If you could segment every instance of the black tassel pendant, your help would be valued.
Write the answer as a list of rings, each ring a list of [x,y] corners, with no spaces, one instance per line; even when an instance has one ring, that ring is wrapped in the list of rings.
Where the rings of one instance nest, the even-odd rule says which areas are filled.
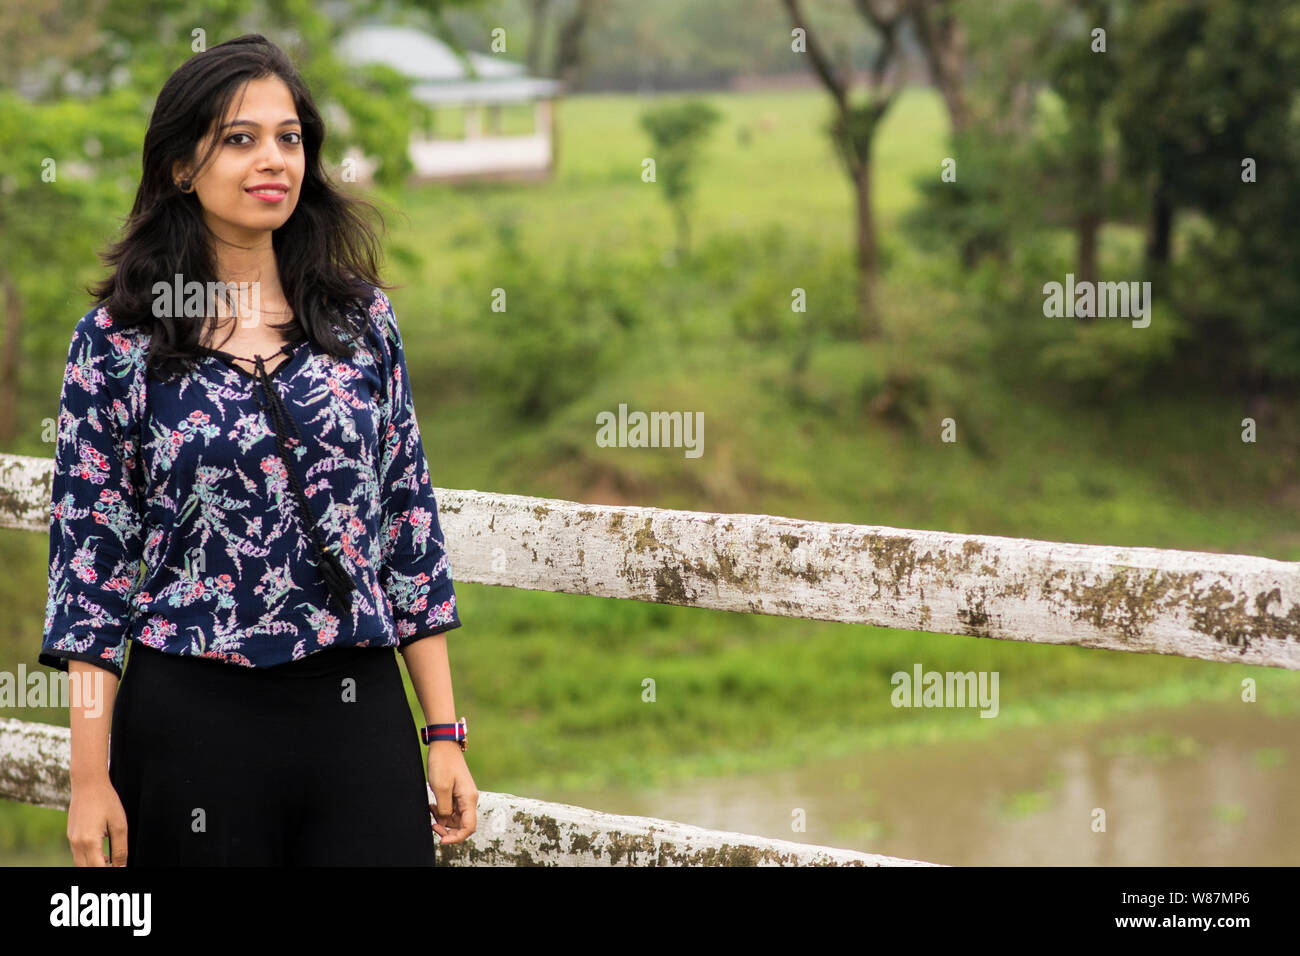
[[[334,554],[322,549],[319,553],[321,572],[331,595],[344,613],[350,613],[352,608],[352,599],[351,594],[355,589],[355,584]]]
[[[317,548],[319,570],[330,594],[343,613],[350,614],[352,610],[352,593],[356,586],[336,555],[324,548],[309,504],[298,480],[294,463],[290,456],[284,422],[288,420],[297,435],[298,443],[302,442],[301,435],[266,373],[261,356],[256,360],[265,401],[258,399],[259,408],[270,414],[275,431],[278,451],[285,467],[290,487],[301,510],[303,527],[308,530]]]

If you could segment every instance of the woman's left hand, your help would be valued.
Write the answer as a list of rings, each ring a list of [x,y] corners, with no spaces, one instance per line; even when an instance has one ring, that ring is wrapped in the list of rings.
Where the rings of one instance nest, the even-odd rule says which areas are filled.
[[[428,780],[437,802],[429,804],[434,816],[433,830],[440,836],[442,844],[463,842],[475,831],[478,793],[459,745],[456,741],[433,741],[429,746],[428,763]]]

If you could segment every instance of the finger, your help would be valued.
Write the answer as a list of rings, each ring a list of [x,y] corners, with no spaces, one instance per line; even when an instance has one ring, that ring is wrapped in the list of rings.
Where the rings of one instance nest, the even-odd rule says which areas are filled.
[[[435,820],[446,825],[459,825],[459,819],[458,812],[453,803],[449,808],[444,809],[436,805],[431,805],[430,809],[434,816]]]
[[[127,829],[126,821],[110,821],[109,834],[109,839],[111,854],[111,866],[126,866],[128,850]]]
[[[477,811],[478,793],[471,778],[466,773],[456,779],[455,796],[455,803],[459,819],[458,823],[465,828],[467,835],[475,831],[477,827]]]
[[[436,805],[435,812],[438,817],[444,819],[450,816],[454,811],[454,805],[452,797],[452,789],[450,784],[447,784],[434,787],[435,793]]]
[[[460,815],[462,827],[467,831],[467,835],[475,831],[477,827],[477,821],[476,806],[470,805],[462,808]]]
[[[458,807],[448,820],[443,828],[448,835],[443,842],[454,843],[463,841],[473,832],[474,827],[465,825],[462,818],[463,814]]]
[[[93,842],[79,840],[73,846],[76,865],[84,867],[95,867],[108,865],[104,860],[103,837],[97,841]]]

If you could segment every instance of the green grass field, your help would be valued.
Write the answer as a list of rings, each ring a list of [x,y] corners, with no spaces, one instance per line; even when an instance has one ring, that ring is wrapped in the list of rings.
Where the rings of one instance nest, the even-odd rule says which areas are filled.
[[[850,299],[851,193],[822,132],[828,105],[820,92],[709,97],[725,115],[700,170],[691,260],[673,262],[671,218],[654,185],[640,182],[641,161],[651,149],[635,118],[645,102],[629,96],[576,97],[559,105],[560,170],[553,184],[409,189],[389,199],[400,211],[385,241],[425,445],[436,485],[562,498],[792,517],[1103,544],[1236,552],[1300,561],[1294,451],[1299,435],[1285,413],[1256,446],[1240,443],[1240,403],[1209,394],[1152,392],[1094,404],[1024,368],[1041,341],[1029,314],[1021,344],[986,321],[997,308],[939,254],[914,250],[897,224],[916,200],[915,177],[940,168],[946,122],[939,99],[926,90],[903,95],[883,127],[876,155],[885,337],[866,345],[832,333]],[[479,789],[527,794],[541,788],[663,783],[681,777],[771,768],[863,748],[979,733],[1050,720],[1085,720],[1118,710],[1236,699],[1244,676],[1259,680],[1261,705],[1276,709],[1296,700],[1300,679],[1288,672],[1162,657],[901,632],[461,584],[457,587],[464,627],[449,634],[457,710],[475,727],[468,760]],[[889,703],[889,675],[916,662],[930,669],[1001,671],[1002,721],[970,721],[968,713],[939,710],[902,721]],[[34,665],[45,598],[45,537],[2,532],[11,573],[1,578],[0,666]],[[599,448],[594,416],[622,402],[633,408],[703,411],[705,455],[687,460],[679,449]],[[66,861],[65,815],[0,804],[0,860]],[[891,374],[921,388],[906,425],[882,420],[865,408]],[[521,421],[510,396],[540,366],[563,373],[537,379],[550,398],[546,416]],[[809,289],[811,342],[803,372],[790,370],[802,333],[790,316],[790,288]],[[1119,262],[1135,248],[1131,229],[1119,225],[1106,231],[1104,254]],[[939,419],[951,415],[960,423],[956,445],[939,441]],[[66,715],[10,711],[0,715],[66,724]],[[510,296],[506,316],[489,311],[495,287]],[[641,700],[646,677],[656,681],[656,702]]]

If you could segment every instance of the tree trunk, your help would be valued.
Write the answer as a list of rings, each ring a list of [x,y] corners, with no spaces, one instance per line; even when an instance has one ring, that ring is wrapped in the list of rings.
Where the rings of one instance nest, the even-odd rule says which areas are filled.
[[[859,327],[864,338],[873,338],[880,332],[874,302],[874,288],[877,271],[877,254],[871,191],[871,167],[868,150],[867,155],[859,158],[853,177],[856,192],[858,289]]]
[[[0,354],[0,442],[11,443],[15,436],[16,406],[18,394],[21,344],[20,333],[22,326],[22,304],[17,285],[11,274],[6,271],[0,273],[0,290],[3,294],[3,350]]]
[[[949,114],[952,134],[958,135],[966,130],[970,122],[970,115],[963,88],[966,41],[961,24],[950,4],[944,0],[917,0],[913,7],[913,21],[915,34],[925,58],[931,79],[943,98]]]
[[[683,203],[674,204],[674,218],[676,226],[678,259],[683,262],[689,254],[690,232],[687,212]]]
[[[597,9],[593,0],[578,0],[577,5],[569,18],[562,24],[558,35],[553,75],[564,83],[566,88],[571,90],[580,86],[585,70],[583,41],[585,33]]]
[[[544,40],[545,24],[550,0],[531,0],[530,11],[529,42],[526,63],[528,73],[535,76],[541,74],[541,57]]]
[[[1152,199],[1150,229],[1146,249],[1146,258],[1149,263],[1162,266],[1169,263],[1172,226],[1174,211],[1163,176],[1157,173],[1158,177]]]
[[[1078,217],[1076,225],[1076,284],[1084,282],[1093,283],[1097,282],[1097,252],[1099,231],[1102,221],[1101,216],[1094,212],[1084,212]],[[1092,316],[1085,316],[1080,319],[1087,322]]]
[[[881,41],[870,68],[869,100],[859,106],[852,103],[850,73],[840,71],[817,39],[799,8],[797,0],[783,0],[794,27],[804,30],[809,63],[834,100],[837,113],[830,136],[856,191],[858,323],[862,338],[875,338],[880,330],[874,299],[874,288],[877,270],[877,253],[871,194],[871,156],[873,139],[879,124],[901,90],[904,76],[899,59],[898,33],[905,17],[916,10],[906,4],[878,4],[868,0],[857,0],[855,7]],[[892,81],[885,87],[892,69]]]

